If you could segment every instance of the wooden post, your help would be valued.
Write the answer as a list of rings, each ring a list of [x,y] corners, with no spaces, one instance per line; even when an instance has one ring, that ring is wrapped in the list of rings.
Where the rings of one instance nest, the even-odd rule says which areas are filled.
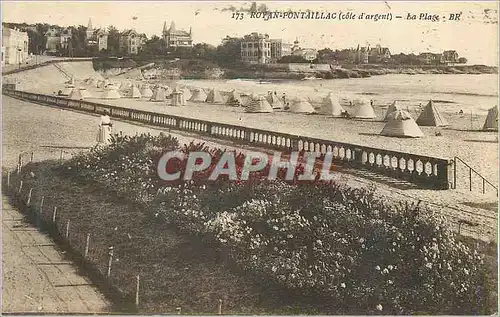
[[[19,154],[18,164],[21,166],[22,166],[22,162],[23,164],[22,159],[22,153]]]
[[[84,258],[87,258],[89,249],[90,237],[90,233],[88,233],[86,239],[85,249]]]
[[[42,213],[43,206],[44,200],[44,196],[42,196],[40,204],[39,213],[40,216]]]
[[[52,218],[53,223],[56,223],[56,220],[57,208],[58,207],[54,206]]]
[[[18,189],[18,193],[20,194],[22,190],[23,185],[23,181],[21,179],[20,184]]]
[[[470,186],[470,191],[472,191],[472,168],[469,168],[469,178],[470,182],[469,180]]]
[[[60,160],[63,160],[63,149],[61,149],[60,152]]]
[[[222,306],[223,300],[221,299],[219,299],[218,310],[218,315],[222,315]]]
[[[136,306],[139,306],[139,298],[140,282],[140,275],[137,275],[136,278],[136,287],[135,302]]]
[[[7,174],[7,188],[10,188],[10,173],[11,175],[10,169]]]
[[[31,152],[30,162],[33,162],[34,160],[34,152]]]
[[[27,202],[26,204],[28,205],[26,206],[30,206],[32,196],[32,192],[33,188],[30,188],[28,195]]]
[[[110,246],[109,249],[109,258],[107,272],[107,276],[109,279],[111,272],[111,267],[113,258],[114,250],[113,246]]]
[[[65,237],[68,241],[69,239],[69,234],[70,224],[70,220],[68,220],[66,226],[66,230]]]

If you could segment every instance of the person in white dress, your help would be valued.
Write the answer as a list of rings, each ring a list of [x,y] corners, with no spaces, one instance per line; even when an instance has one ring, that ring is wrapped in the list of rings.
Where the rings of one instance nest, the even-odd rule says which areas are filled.
[[[101,115],[101,121],[99,125],[99,129],[97,141],[100,143],[105,144],[109,144],[110,142],[111,131],[112,125],[111,120],[108,114],[108,111],[105,111],[104,115]]]

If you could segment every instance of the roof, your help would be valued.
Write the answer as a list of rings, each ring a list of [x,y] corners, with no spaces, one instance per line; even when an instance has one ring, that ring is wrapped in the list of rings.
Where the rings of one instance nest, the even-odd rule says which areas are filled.
[[[126,30],[121,33],[121,35],[126,36],[134,35],[138,35],[138,33],[133,29],[128,29],[130,30]]]

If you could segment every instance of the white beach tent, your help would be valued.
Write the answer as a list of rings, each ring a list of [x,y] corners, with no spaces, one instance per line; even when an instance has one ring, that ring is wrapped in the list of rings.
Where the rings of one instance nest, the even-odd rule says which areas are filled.
[[[79,89],[81,94],[84,99],[91,98],[93,97],[90,91],[83,87],[80,87]]]
[[[165,91],[164,89],[160,87],[156,87],[153,91],[153,94],[150,100],[150,101],[159,102],[164,101],[166,100]]]
[[[117,89],[113,87],[110,88],[105,90],[102,97],[104,99],[120,99],[121,97],[121,96]]]
[[[151,98],[153,96],[153,92],[148,85],[143,85],[141,90],[140,92],[142,97],[145,98]]]
[[[139,89],[136,85],[132,85],[131,89],[130,90],[129,97],[132,98],[141,98],[142,96]]]
[[[498,109],[496,105],[495,107],[493,107],[488,110],[488,114],[483,127],[483,130],[498,130]]]
[[[68,87],[64,87],[66,88],[62,89],[60,95],[65,96],[69,96],[74,89],[75,88]]]
[[[401,110],[395,110],[388,116],[388,120],[380,134],[384,136],[401,137],[409,137],[416,138],[425,136],[415,121],[407,111]]]
[[[252,93],[251,94],[244,96],[246,97],[241,99],[243,100],[242,106],[247,107],[255,98],[256,100],[256,96]]]
[[[182,88],[180,88],[180,91],[184,92],[183,93],[183,97],[185,100],[189,100],[191,98],[192,94],[190,90],[186,87]]]
[[[376,118],[376,115],[373,108],[370,103],[370,102],[365,99],[360,98],[355,100],[354,99],[353,105],[354,103],[354,108],[353,112],[352,117],[363,119],[372,119]]]
[[[74,88],[70,93],[68,97],[71,99],[76,100],[83,100],[84,98],[81,93],[80,89],[78,88]]]
[[[269,113],[273,112],[273,109],[264,96],[259,95],[259,96],[251,101],[247,106],[245,110],[245,112],[256,113]]]
[[[201,89],[194,89],[194,90],[190,99],[189,100],[189,101],[198,102],[205,102],[207,98],[207,96],[203,90]]]
[[[282,102],[281,100],[276,94],[272,93],[267,95],[266,99],[272,107],[274,109],[281,109],[284,107]]]
[[[315,113],[316,111],[309,101],[308,102],[305,98],[301,98],[295,102],[291,105],[289,110],[294,113]]]
[[[213,89],[208,93],[207,97],[206,102],[210,103],[223,104],[224,102],[224,100],[221,94],[218,90],[214,89]]]
[[[240,106],[244,103],[240,94],[234,90],[232,91],[231,91],[227,100],[226,104],[233,106]]]
[[[416,123],[420,126],[447,126],[448,124],[446,120],[439,112],[432,101],[433,100],[430,100],[416,121]]]
[[[389,117],[389,115],[393,112],[398,110],[402,110],[401,106],[400,105],[397,101],[394,101],[388,108],[385,115],[384,120],[384,121],[388,121]]]
[[[319,112],[322,114],[331,116],[336,117],[340,117],[343,111],[345,111],[340,104],[338,97],[331,93],[329,93],[324,99],[321,105]]]
[[[180,90],[174,89],[174,90],[172,93],[172,101],[171,105],[174,106],[182,106],[186,105],[185,100],[183,96],[183,92]]]

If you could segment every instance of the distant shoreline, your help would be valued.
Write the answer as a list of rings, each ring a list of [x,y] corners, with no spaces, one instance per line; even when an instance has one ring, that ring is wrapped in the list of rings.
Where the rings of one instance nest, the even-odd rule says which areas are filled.
[[[329,79],[367,78],[367,77],[391,74],[417,75],[422,74],[498,74],[498,67],[482,65],[467,65],[459,64],[451,66],[445,65],[378,65],[372,64],[331,66],[327,64],[281,64],[249,65],[241,64],[222,66],[204,60],[188,59],[172,60],[156,59],[136,61],[128,60],[96,59],[93,68],[111,76],[133,69],[142,68],[142,73],[146,78],[159,79],[239,79],[274,80],[296,80],[320,78]]]

